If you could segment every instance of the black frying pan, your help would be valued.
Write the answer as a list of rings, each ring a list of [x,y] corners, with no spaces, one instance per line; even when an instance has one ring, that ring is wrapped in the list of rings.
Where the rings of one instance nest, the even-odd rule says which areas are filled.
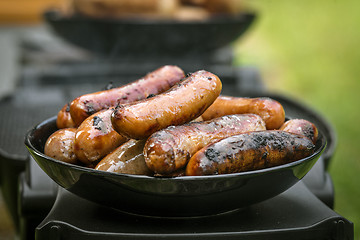
[[[225,16],[213,17],[203,21],[149,20],[151,19],[99,19],[82,16],[63,16],[61,13],[54,10],[50,10],[44,13],[44,19],[58,35],[70,43],[97,54],[105,56],[146,56],[150,58],[153,56],[175,56],[179,57],[190,54],[204,54],[228,45],[244,33],[252,23],[255,17],[255,13],[245,12],[241,13],[235,16]]]
[[[326,139],[320,130],[314,154],[306,158],[284,165],[261,170],[233,174],[195,177],[189,176],[174,178],[160,178],[145,176],[121,174],[100,171],[70,164],[55,160],[43,154],[44,144],[49,135],[56,130],[56,117],[52,117],[39,124],[27,133],[25,143],[29,151],[40,166],[50,177],[62,187],[79,196],[97,203],[123,211],[137,214],[168,217],[181,217],[211,215],[246,207],[250,205],[273,197],[288,189],[305,176],[319,158],[326,146]]]

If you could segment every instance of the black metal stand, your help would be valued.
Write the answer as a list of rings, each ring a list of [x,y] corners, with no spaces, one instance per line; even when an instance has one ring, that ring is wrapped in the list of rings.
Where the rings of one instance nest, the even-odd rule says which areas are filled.
[[[157,218],[131,215],[93,203],[78,197],[61,188],[59,190],[55,204],[50,213],[36,229],[36,240],[59,239],[75,240],[88,239],[218,239],[277,239],[303,239],[320,239],[349,240],[353,239],[353,224],[333,211],[311,193],[302,181],[289,190],[267,201],[242,209],[220,215],[196,218]]]

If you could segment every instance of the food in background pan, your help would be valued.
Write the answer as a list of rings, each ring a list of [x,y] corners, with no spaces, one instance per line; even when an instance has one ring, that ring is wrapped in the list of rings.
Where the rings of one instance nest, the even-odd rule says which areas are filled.
[[[180,0],[181,5],[186,6],[192,6],[202,8],[209,12],[210,13],[231,13],[235,14],[242,8],[244,4],[244,0]]]
[[[178,0],[73,0],[74,12],[87,16],[91,17],[100,18],[108,18],[131,17],[135,17],[139,16],[146,17],[152,17],[167,18],[173,15],[176,10],[178,4]]]
[[[68,128],[60,129],[50,136],[45,146],[45,154],[58,160],[68,162],[111,172],[167,177],[190,175],[222,174],[255,170],[279,165],[305,158],[314,152],[318,132],[315,124],[303,119],[291,119],[285,122],[285,112],[280,103],[269,98],[248,98],[221,96],[221,80],[214,74],[202,69],[185,77],[182,70],[175,66],[166,66],[147,75],[143,80],[139,80],[119,88],[117,97],[109,90],[81,96],[77,98],[85,107],[81,111],[89,116],[82,120],[79,128]],[[139,97],[122,102],[123,96],[128,96],[126,91],[139,92]],[[58,120],[66,119],[68,123],[75,119],[65,118],[60,114]],[[101,107],[91,107],[91,111],[88,110],[89,106],[95,106],[98,100]],[[103,99],[112,99],[104,104]],[[148,84],[147,78],[154,79]],[[94,96],[102,96],[95,101]],[[70,130],[72,134],[63,134]],[[138,91],[135,86],[142,86]],[[64,108],[60,111],[70,112]]]
[[[202,20],[218,14],[235,14],[240,12],[244,8],[244,4],[242,0],[71,0],[66,12],[69,14],[77,14],[89,17],[98,18],[134,18],[163,19],[192,20]]]

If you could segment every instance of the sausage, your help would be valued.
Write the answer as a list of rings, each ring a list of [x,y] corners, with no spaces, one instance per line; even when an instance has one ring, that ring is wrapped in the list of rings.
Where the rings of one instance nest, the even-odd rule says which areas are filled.
[[[316,126],[311,122],[307,120],[303,119],[291,119],[287,121],[278,129],[281,130],[297,134],[303,135],[308,138],[315,144],[317,140],[318,136],[318,131]]]
[[[66,128],[74,128],[75,126],[75,124],[71,117],[70,112],[70,104],[68,103],[66,103],[58,113],[57,115],[56,124],[59,129]]]
[[[126,138],[120,135],[113,129],[110,118],[113,108],[102,110],[92,115],[83,121],[77,130],[75,138],[75,146],[74,144],[75,153],[79,160],[89,167],[94,167],[99,160],[108,154],[127,140]]]
[[[118,104],[127,103],[147,98],[149,96],[164,92],[185,77],[183,70],[176,66],[166,65],[152,72],[148,73],[145,77],[121,87],[97,92],[83,95],[73,100],[70,105],[70,114],[76,126],[79,126],[81,122],[91,115],[98,111],[111,107],[114,107]]]
[[[202,122],[193,122],[178,126],[171,126],[155,133],[149,137],[144,147],[144,155],[146,164],[153,172],[161,174],[168,174],[185,167],[192,155],[205,146],[210,143],[229,136],[249,131],[256,131],[265,130],[265,123],[260,117],[254,114],[243,114],[241,115],[229,115]]]
[[[207,71],[201,70],[190,75],[180,83],[163,93],[150,98],[125,105],[118,105],[112,115],[112,122],[115,130],[122,135],[135,139],[142,139],[146,138],[155,132],[171,125],[178,125],[186,123],[200,116],[214,101],[220,94],[222,86],[220,79],[215,75]]]
[[[281,104],[275,100],[268,98],[249,98],[239,97],[219,96],[215,101],[202,115],[204,120],[208,120],[217,117],[233,114],[253,113],[260,116],[265,120],[266,126],[268,130],[278,129],[284,123],[285,119],[285,112]]]
[[[218,141],[205,147],[192,156],[186,168],[186,175],[192,176],[234,173],[261,169],[276,166],[301,159],[311,155],[315,151],[315,146],[309,139],[304,136],[299,135],[283,131],[275,130],[267,130],[269,131],[250,132],[229,137]]]
[[[74,151],[74,144],[76,129],[74,128],[64,128],[58,130],[50,135],[45,144],[44,150],[44,154],[55,159],[65,162],[75,164],[77,164],[77,158]]]
[[[152,172],[150,171],[145,163],[143,152],[144,145],[146,140],[137,140],[131,139],[117,148],[106,156],[99,162],[95,168],[97,170],[119,173],[131,174],[140,175],[152,175]]]

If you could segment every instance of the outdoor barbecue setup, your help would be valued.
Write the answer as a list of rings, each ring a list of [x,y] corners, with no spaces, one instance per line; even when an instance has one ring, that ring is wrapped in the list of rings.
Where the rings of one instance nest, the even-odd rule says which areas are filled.
[[[48,27],[33,30],[44,38],[24,39],[21,47],[23,62],[17,87],[14,92],[0,101],[0,121],[0,178],[1,190],[15,226],[18,239],[244,239],[353,239],[353,224],[333,210],[334,190],[328,168],[337,144],[336,132],[326,118],[308,106],[292,98],[267,91],[259,70],[255,67],[233,65],[234,58],[231,43],[245,33],[257,18],[255,12],[242,12],[237,15],[214,17],[201,21],[122,19],[99,19],[80,15],[68,16],[51,9],[43,15]],[[59,161],[44,154],[45,141],[58,129],[56,121],[58,112],[65,104],[82,95],[128,84],[165,65],[175,65],[184,70],[188,77],[201,68],[217,75],[222,83],[221,95],[255,98],[270,98],[280,103],[284,109],[286,119],[305,119],[317,126],[318,134],[312,154],[299,160],[272,167],[236,173],[201,176],[182,176],[173,177],[121,174],[96,170],[81,164],[77,165]],[[151,101],[154,95],[145,100]]]

